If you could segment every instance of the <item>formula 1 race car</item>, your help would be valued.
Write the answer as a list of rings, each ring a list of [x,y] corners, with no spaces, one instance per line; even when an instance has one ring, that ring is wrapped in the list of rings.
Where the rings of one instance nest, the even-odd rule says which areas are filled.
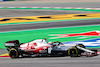
[[[9,56],[12,58],[17,58],[21,56],[22,57],[27,56],[25,55],[33,57],[36,56],[44,56],[42,55],[51,56],[69,56],[73,57],[88,56],[93,56],[97,55],[97,50],[92,50],[86,49],[84,45],[82,44],[78,44],[73,46],[65,45],[62,43],[58,41],[54,42],[49,42],[48,44],[46,38],[42,39],[40,39],[34,40],[28,43],[22,43],[20,44],[18,40],[14,40],[5,42],[5,44],[4,42],[5,46],[9,52]]]

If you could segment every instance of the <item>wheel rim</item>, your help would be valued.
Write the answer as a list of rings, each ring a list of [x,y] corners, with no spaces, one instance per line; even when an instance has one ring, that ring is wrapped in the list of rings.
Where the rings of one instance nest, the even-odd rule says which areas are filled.
[[[9,52],[9,56],[12,58],[14,58],[18,57],[18,53],[16,49],[11,49]]]
[[[68,54],[72,57],[76,57],[78,55],[78,51],[76,47],[73,47],[68,50]]]
[[[70,52],[71,57],[72,56],[76,56],[77,53],[75,49],[71,49]]]
[[[11,58],[12,57],[16,57],[16,51],[12,50],[10,53]]]

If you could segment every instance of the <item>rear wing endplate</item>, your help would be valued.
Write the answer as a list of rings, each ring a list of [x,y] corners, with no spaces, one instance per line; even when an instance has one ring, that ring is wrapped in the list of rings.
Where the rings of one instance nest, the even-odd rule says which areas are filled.
[[[15,46],[15,44],[13,43],[4,43],[5,45],[5,47],[10,46]]]

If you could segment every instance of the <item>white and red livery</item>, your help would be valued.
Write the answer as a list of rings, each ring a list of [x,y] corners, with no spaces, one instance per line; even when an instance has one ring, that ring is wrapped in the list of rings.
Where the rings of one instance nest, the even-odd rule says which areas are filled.
[[[65,45],[62,43],[58,41],[54,42],[50,42],[48,43],[45,37],[44,39],[40,39],[34,40],[30,42],[26,43],[22,43],[20,44],[18,40],[16,40],[8,41],[3,44],[5,44],[5,48],[6,46],[8,51],[9,51],[9,55],[11,58],[15,58],[21,56],[19,55],[23,56],[26,55],[31,56],[35,55],[36,56],[40,56],[44,55],[49,56],[63,56],[70,55],[71,57],[84,56],[92,56],[97,55],[97,50],[92,50],[86,49],[84,45],[80,44],[76,45],[77,44],[73,45]]]

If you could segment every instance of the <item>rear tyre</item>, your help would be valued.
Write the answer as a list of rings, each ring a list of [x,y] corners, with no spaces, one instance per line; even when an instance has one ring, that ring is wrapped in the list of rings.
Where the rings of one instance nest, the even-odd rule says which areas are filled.
[[[17,50],[13,48],[14,49],[10,49],[9,52],[9,56],[13,59],[14,58],[18,58],[19,57],[18,52]]]
[[[72,57],[78,57],[78,49],[76,47],[72,47],[68,50],[68,54]]]

